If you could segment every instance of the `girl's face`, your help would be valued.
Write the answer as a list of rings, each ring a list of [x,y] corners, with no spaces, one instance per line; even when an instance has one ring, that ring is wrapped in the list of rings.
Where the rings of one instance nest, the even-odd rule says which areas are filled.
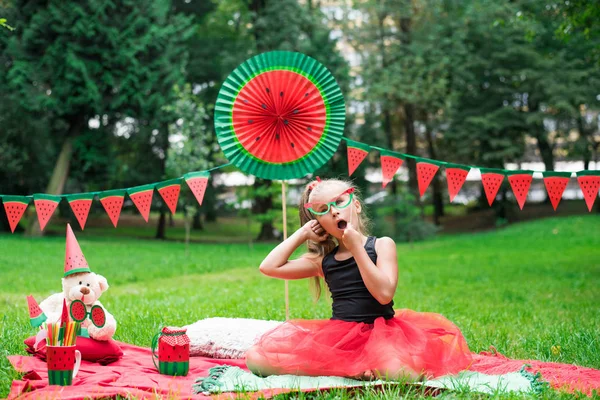
[[[309,196],[309,200],[312,209],[318,213],[327,212],[322,215],[313,213],[314,217],[318,220],[319,224],[331,235],[341,240],[344,231],[347,227],[348,223],[352,223],[355,228],[357,224],[357,216],[361,211],[360,201],[354,199],[351,194],[348,186],[341,184],[323,184]]]

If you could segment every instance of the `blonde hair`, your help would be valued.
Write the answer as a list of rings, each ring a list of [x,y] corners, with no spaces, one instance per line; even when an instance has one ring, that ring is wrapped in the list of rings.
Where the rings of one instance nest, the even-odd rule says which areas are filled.
[[[349,181],[338,179],[329,179],[321,180],[317,180],[310,182],[305,188],[300,201],[299,208],[300,226],[304,226],[308,222],[316,218],[304,205],[309,202],[310,195],[314,193],[318,194],[328,186],[333,184],[341,186],[345,189],[354,188],[354,199],[362,203],[358,189]],[[330,252],[336,247],[336,243],[330,234],[327,239],[321,242],[307,241],[308,255],[309,258],[315,258],[323,257]],[[362,235],[368,235],[368,229],[369,221],[364,212],[364,207],[362,212],[356,214],[356,228]],[[321,286],[322,278],[317,276],[311,279],[311,289],[316,302],[319,298],[322,291]]]

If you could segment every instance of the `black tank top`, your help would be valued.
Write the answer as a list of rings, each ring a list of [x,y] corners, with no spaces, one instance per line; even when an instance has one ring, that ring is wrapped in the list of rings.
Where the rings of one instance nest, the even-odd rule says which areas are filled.
[[[339,246],[323,257],[322,266],[325,279],[332,296],[332,319],[357,322],[373,323],[376,318],[381,317],[388,319],[394,317],[393,301],[385,305],[380,304],[369,292],[365,285],[354,257],[341,261],[335,259]],[[377,258],[375,247],[375,236],[369,236],[364,247],[372,261],[376,264]]]

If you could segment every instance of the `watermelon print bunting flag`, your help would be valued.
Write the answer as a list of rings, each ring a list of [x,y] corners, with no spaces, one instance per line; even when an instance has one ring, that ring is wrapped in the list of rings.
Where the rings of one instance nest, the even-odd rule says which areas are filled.
[[[577,172],[577,179],[584,196],[585,201],[589,211],[591,212],[595,201],[600,189],[600,171],[596,170],[586,170]]]
[[[184,175],[184,179],[194,195],[199,205],[202,205],[203,200],[206,190],[208,182],[209,177],[209,173],[204,171],[196,172],[189,173]]]
[[[170,210],[172,214],[175,214],[181,187],[181,178],[171,180],[162,182],[156,185],[156,188],[163,200]]]
[[[347,147],[348,174],[348,176],[351,176],[361,163],[367,156],[371,148],[371,147],[365,144],[346,139]]]
[[[398,153],[388,151],[384,149],[376,148],[380,154],[380,160],[382,172],[382,188],[385,188],[389,182],[393,180],[396,173],[403,163],[404,157]]]
[[[94,193],[84,193],[82,194],[77,194],[65,196],[70,205],[73,212],[82,230],[84,229],[94,197]]]
[[[28,310],[29,308],[30,323],[32,327],[36,328],[42,325],[47,319],[47,317],[40,308],[33,296],[27,296]]]
[[[38,219],[40,226],[42,232],[56,209],[62,197],[59,196],[43,194],[34,194],[33,196]]]
[[[121,189],[107,191],[99,193],[98,198],[99,196],[100,201],[114,226],[117,227],[118,220],[119,218],[123,203],[125,194],[125,190]]]
[[[151,207],[154,188],[154,184],[150,184],[127,189],[127,192],[130,198],[136,206],[141,214],[145,221],[148,222],[149,215]]]
[[[422,197],[433,179],[439,168],[439,167],[445,163],[439,161],[419,158],[415,158],[416,161],[418,185],[421,198]]]
[[[452,202],[459,192],[467,178],[469,172],[471,168],[467,166],[458,164],[454,164],[448,163],[445,167],[446,177],[448,188],[449,197],[451,202]]]
[[[11,230],[12,233],[14,233],[15,229],[23,215],[28,206],[30,202],[30,198],[25,196],[3,196],[2,200]]]
[[[531,184],[533,177],[532,178],[533,171],[507,171],[508,179],[515,197],[521,210],[522,210],[526,200]]]
[[[219,145],[230,162],[245,172],[264,179],[286,179],[301,178],[315,171],[331,158],[337,149],[343,133],[345,122],[345,102],[341,91],[332,74],[319,62],[301,53],[281,51],[274,51],[260,54],[245,61],[228,76],[220,89],[215,107],[215,128]]]
[[[484,188],[487,200],[490,206],[492,205],[494,201],[504,179],[504,170],[498,169],[480,168],[482,184]]]
[[[543,171],[543,178],[546,189],[554,211],[556,211],[559,203],[560,203],[563,194],[569,182],[572,172],[557,172]]]

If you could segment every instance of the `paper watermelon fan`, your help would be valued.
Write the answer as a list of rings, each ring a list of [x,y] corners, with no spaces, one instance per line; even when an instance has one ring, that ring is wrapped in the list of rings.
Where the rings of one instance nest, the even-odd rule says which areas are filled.
[[[215,109],[215,127],[219,143],[225,155],[232,163],[245,172],[266,179],[285,179],[300,178],[314,171],[330,159],[337,149],[343,133],[345,121],[345,104],[342,93],[331,73],[320,62],[300,53],[276,51],[258,55],[244,62],[228,76],[220,90]]]

